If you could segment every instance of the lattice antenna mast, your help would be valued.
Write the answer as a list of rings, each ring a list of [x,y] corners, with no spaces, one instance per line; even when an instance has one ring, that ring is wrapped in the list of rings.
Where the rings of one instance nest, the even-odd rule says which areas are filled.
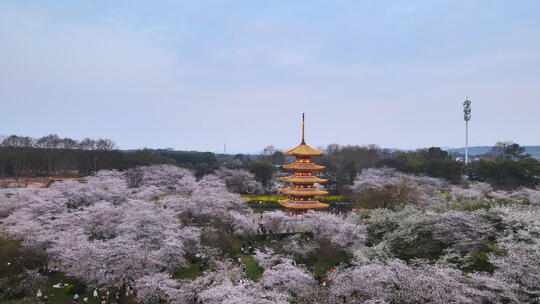
[[[468,141],[468,123],[471,118],[471,102],[468,98],[468,95],[466,99],[463,103],[463,106],[464,118],[466,125],[466,135],[465,142],[466,140],[465,155],[465,164],[469,164]]]

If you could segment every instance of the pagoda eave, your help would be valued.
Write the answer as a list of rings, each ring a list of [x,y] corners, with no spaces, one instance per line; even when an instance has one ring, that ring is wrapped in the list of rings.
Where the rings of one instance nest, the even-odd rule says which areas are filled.
[[[289,169],[308,170],[320,170],[325,168],[325,166],[318,165],[311,163],[297,163],[296,162],[288,164],[281,166],[285,169]]]
[[[280,179],[283,181],[297,183],[320,183],[328,181],[326,180],[328,179],[324,179],[313,176],[311,177],[304,177],[296,176],[292,175],[294,176],[289,176],[281,177]]]
[[[304,143],[303,143],[292,149],[285,152],[284,151],[284,155],[301,156],[318,156],[323,155],[323,152],[313,148],[308,145]]]
[[[278,203],[283,206],[287,208],[298,209],[307,209],[324,208],[330,206],[327,204],[325,204],[318,201],[303,201],[283,200],[279,200]]]
[[[323,195],[328,194],[328,191],[322,190],[316,188],[308,189],[296,189],[292,187],[286,187],[288,188],[278,189],[282,192],[288,194],[299,196],[310,196]]]

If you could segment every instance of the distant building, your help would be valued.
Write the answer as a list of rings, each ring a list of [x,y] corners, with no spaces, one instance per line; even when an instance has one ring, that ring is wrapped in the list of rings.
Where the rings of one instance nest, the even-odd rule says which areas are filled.
[[[461,162],[465,162],[465,157],[463,156],[458,156],[454,157],[454,160],[457,161]],[[481,159],[480,157],[476,156],[472,156],[469,160],[469,162],[478,161]]]

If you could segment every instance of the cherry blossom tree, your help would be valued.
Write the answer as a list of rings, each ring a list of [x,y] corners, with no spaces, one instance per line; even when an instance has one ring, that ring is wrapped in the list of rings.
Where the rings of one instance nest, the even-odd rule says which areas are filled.
[[[325,212],[309,212],[305,217],[303,224],[310,228],[308,229],[318,235],[327,237],[330,241],[336,245],[344,247],[349,246],[358,246],[365,241],[365,231],[366,227],[357,223],[353,223],[354,214],[350,214],[351,218],[347,218],[347,215],[337,215]]]
[[[262,184],[255,180],[255,175],[248,171],[243,169],[231,169],[224,167],[222,167],[213,173],[224,181],[229,191],[239,193],[254,194],[258,194],[263,192],[263,188]]]
[[[450,247],[463,252],[469,252],[479,250],[482,245],[489,239],[496,235],[496,229],[488,219],[485,211],[464,212],[462,211],[448,211],[436,217],[433,228],[434,237]]]
[[[354,193],[358,193],[372,189],[381,189],[389,185],[395,185],[404,184],[420,192],[422,196],[421,199],[424,204],[432,204],[444,200],[444,197],[440,195],[442,191],[448,188],[448,183],[442,179],[416,175],[402,173],[392,168],[367,168],[362,170],[360,174],[356,178],[351,188]]]
[[[360,302],[365,303],[449,303],[455,302],[460,303],[477,303],[478,301],[470,297],[474,292],[463,279],[464,278],[459,270],[429,264],[419,260],[409,265],[400,260],[390,260],[385,263],[377,261],[364,265],[336,272],[331,278],[331,288],[330,295],[352,303]]]
[[[140,180],[138,188],[144,189],[148,187],[156,187],[162,193],[172,192],[179,193],[190,193],[192,190],[196,181],[194,174],[190,170],[170,165],[152,165],[154,166],[139,167],[135,169],[136,174]]]
[[[512,197],[523,200],[524,201],[534,205],[540,205],[540,186],[535,189],[528,188],[522,187],[517,191],[513,193],[512,192]]]
[[[314,298],[320,294],[317,291],[318,287],[312,274],[307,271],[304,267],[294,265],[293,260],[277,254],[271,249],[265,248],[265,250],[256,250],[254,256],[260,267],[265,269],[263,276],[260,280],[259,285],[263,290],[271,290],[282,296],[278,297],[282,300],[293,301],[300,303],[310,303],[317,302]]]
[[[141,277],[136,280],[134,285],[137,290],[137,298],[145,303],[152,304],[162,303],[162,300],[167,300],[168,303],[183,303],[180,299],[179,288],[178,290],[179,283],[168,275],[163,273],[157,273],[149,275]]]
[[[453,200],[473,199],[474,200],[486,200],[488,195],[493,189],[489,184],[480,182],[472,182],[467,187],[457,186],[452,186],[450,190],[451,196]]]
[[[231,185],[241,184],[245,193],[258,186],[246,186],[249,173],[223,170],[197,180],[190,170],[168,165],[133,168],[127,172],[99,171],[81,183],[72,181],[56,182],[48,189],[32,188],[0,190],[0,230],[4,235],[44,251],[67,274],[83,278],[94,286],[111,286],[124,276],[133,279],[139,300],[146,303],[165,301],[172,303],[344,303],[532,303],[539,297],[540,255],[540,213],[537,189],[519,189],[515,191],[496,191],[481,183],[473,183],[465,187],[448,185],[444,181],[427,177],[410,176],[390,169],[364,169],[355,182],[353,191],[363,191],[395,183],[409,182],[423,194],[424,205],[366,210],[356,213],[333,214],[324,211],[308,212],[302,217],[295,217],[280,211],[264,211],[262,225],[274,232],[313,232],[291,234],[282,239],[274,238],[266,244],[269,248],[255,250],[254,258],[264,271],[259,281],[250,281],[233,260],[220,252],[217,246],[200,241],[202,235],[230,228],[234,237],[253,238],[257,232],[258,218],[237,193],[232,193]],[[319,285],[305,265],[297,265],[292,259],[322,251],[322,239],[333,250],[344,251],[353,257],[326,278],[327,286]],[[201,275],[193,279],[176,280],[171,276],[186,267],[185,258],[197,255],[210,264]],[[489,272],[462,271],[464,264],[476,253],[482,253],[491,267]],[[231,182],[229,178],[241,180]]]

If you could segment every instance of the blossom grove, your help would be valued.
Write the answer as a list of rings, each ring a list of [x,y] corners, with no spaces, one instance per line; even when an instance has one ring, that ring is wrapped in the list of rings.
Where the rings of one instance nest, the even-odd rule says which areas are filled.
[[[83,279],[97,287],[112,286],[122,277],[132,278],[139,301],[155,304],[164,299],[172,303],[309,303],[532,303],[540,298],[540,189],[523,189],[511,192],[497,191],[483,183],[473,183],[466,187],[451,185],[440,179],[406,175],[389,169],[366,169],[358,176],[351,190],[357,193],[400,183],[416,189],[413,203],[393,208],[365,209],[350,213],[310,212],[301,218],[294,218],[279,210],[254,213],[239,195],[230,191],[259,193],[262,186],[253,182],[249,172],[224,169],[197,180],[190,170],[168,165],[133,168],[127,172],[101,171],[87,178],[84,183],[69,181],[53,183],[50,188],[28,188],[0,190],[0,211],[1,231],[9,238],[20,240],[26,246],[47,251],[48,257],[66,273]],[[217,245],[221,233],[230,233],[242,240],[255,240],[262,228],[282,237],[268,237],[254,249],[253,258],[263,272],[259,279],[250,281],[234,259],[224,254]],[[319,279],[303,261],[317,252],[331,256],[341,254],[342,262]],[[174,276],[188,267],[189,257],[202,254],[211,264],[196,278],[178,278]]]

